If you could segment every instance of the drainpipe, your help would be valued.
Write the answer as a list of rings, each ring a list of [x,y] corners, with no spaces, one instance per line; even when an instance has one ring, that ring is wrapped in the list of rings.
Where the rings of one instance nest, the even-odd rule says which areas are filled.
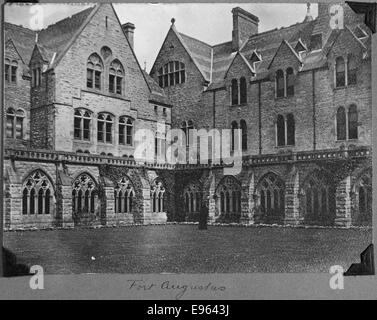
[[[316,148],[316,119],[315,96],[315,70],[312,70],[312,98],[313,116],[313,149],[315,152]]]
[[[259,81],[258,84],[258,108],[259,126],[259,154],[262,154],[262,127],[261,110],[261,81]]]

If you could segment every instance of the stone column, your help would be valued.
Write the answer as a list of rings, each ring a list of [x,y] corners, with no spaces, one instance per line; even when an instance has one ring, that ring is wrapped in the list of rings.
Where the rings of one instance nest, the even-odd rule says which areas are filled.
[[[254,216],[256,207],[255,186],[254,179],[254,175],[253,175],[248,186],[248,184],[243,184],[242,188],[241,199],[241,212],[240,223],[245,224],[253,224],[254,222]],[[248,181],[245,182],[248,183]]]
[[[336,210],[335,225],[339,226],[348,227],[351,225],[351,199],[350,195],[351,189],[351,176],[348,176],[342,180],[338,185],[336,189]]]
[[[301,220],[299,212],[299,173],[295,172],[286,182],[285,187],[285,208],[284,225],[296,225],[301,223]]]
[[[61,201],[62,207],[61,205],[62,215],[61,213],[62,220],[62,224],[61,222],[62,227],[73,227],[74,225],[72,207],[72,186],[70,185],[62,185],[61,188]]]
[[[114,206],[115,205],[114,200],[114,187],[106,184],[103,188],[104,198],[103,200],[102,198],[102,203],[105,203],[105,207],[103,211],[106,215],[101,217],[103,221],[102,223],[105,223],[107,226],[112,225],[116,225],[118,221],[117,222],[117,217],[115,213]]]

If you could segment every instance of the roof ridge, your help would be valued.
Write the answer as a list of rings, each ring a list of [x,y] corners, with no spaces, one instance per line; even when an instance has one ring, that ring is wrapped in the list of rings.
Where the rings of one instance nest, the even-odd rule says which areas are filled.
[[[73,19],[71,18],[78,16],[76,15],[82,14],[87,11],[94,9],[95,6],[90,6],[92,7],[87,8],[76,13],[71,15],[71,16],[66,17],[53,23],[40,30],[39,30],[35,32],[40,32],[45,31],[50,28],[55,26],[64,22],[66,22],[66,20],[68,20]]]

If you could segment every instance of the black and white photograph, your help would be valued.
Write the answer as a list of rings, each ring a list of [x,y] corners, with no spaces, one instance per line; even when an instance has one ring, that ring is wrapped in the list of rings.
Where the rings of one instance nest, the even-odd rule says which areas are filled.
[[[372,255],[372,57],[372,39],[376,31],[376,16],[368,13],[368,4],[323,2],[317,3],[262,3],[96,3],[32,4],[10,3],[4,5],[3,132],[3,272],[6,277],[25,276],[39,270],[48,275],[99,274],[176,274],[329,273],[333,265],[357,273],[351,266],[360,262],[360,254]]]

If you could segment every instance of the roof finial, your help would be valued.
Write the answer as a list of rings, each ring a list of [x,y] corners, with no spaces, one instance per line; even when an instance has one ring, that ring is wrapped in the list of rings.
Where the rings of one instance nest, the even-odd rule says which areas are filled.
[[[38,41],[38,32],[36,32],[35,39],[35,43],[39,42]]]
[[[176,24],[175,23],[175,18],[172,18],[171,21],[172,25]]]
[[[313,19],[313,18],[310,11],[311,4],[309,3],[307,3],[307,11],[306,16],[304,20],[304,22],[312,21]]]
[[[148,62],[144,61],[144,71],[146,71],[147,63]]]

